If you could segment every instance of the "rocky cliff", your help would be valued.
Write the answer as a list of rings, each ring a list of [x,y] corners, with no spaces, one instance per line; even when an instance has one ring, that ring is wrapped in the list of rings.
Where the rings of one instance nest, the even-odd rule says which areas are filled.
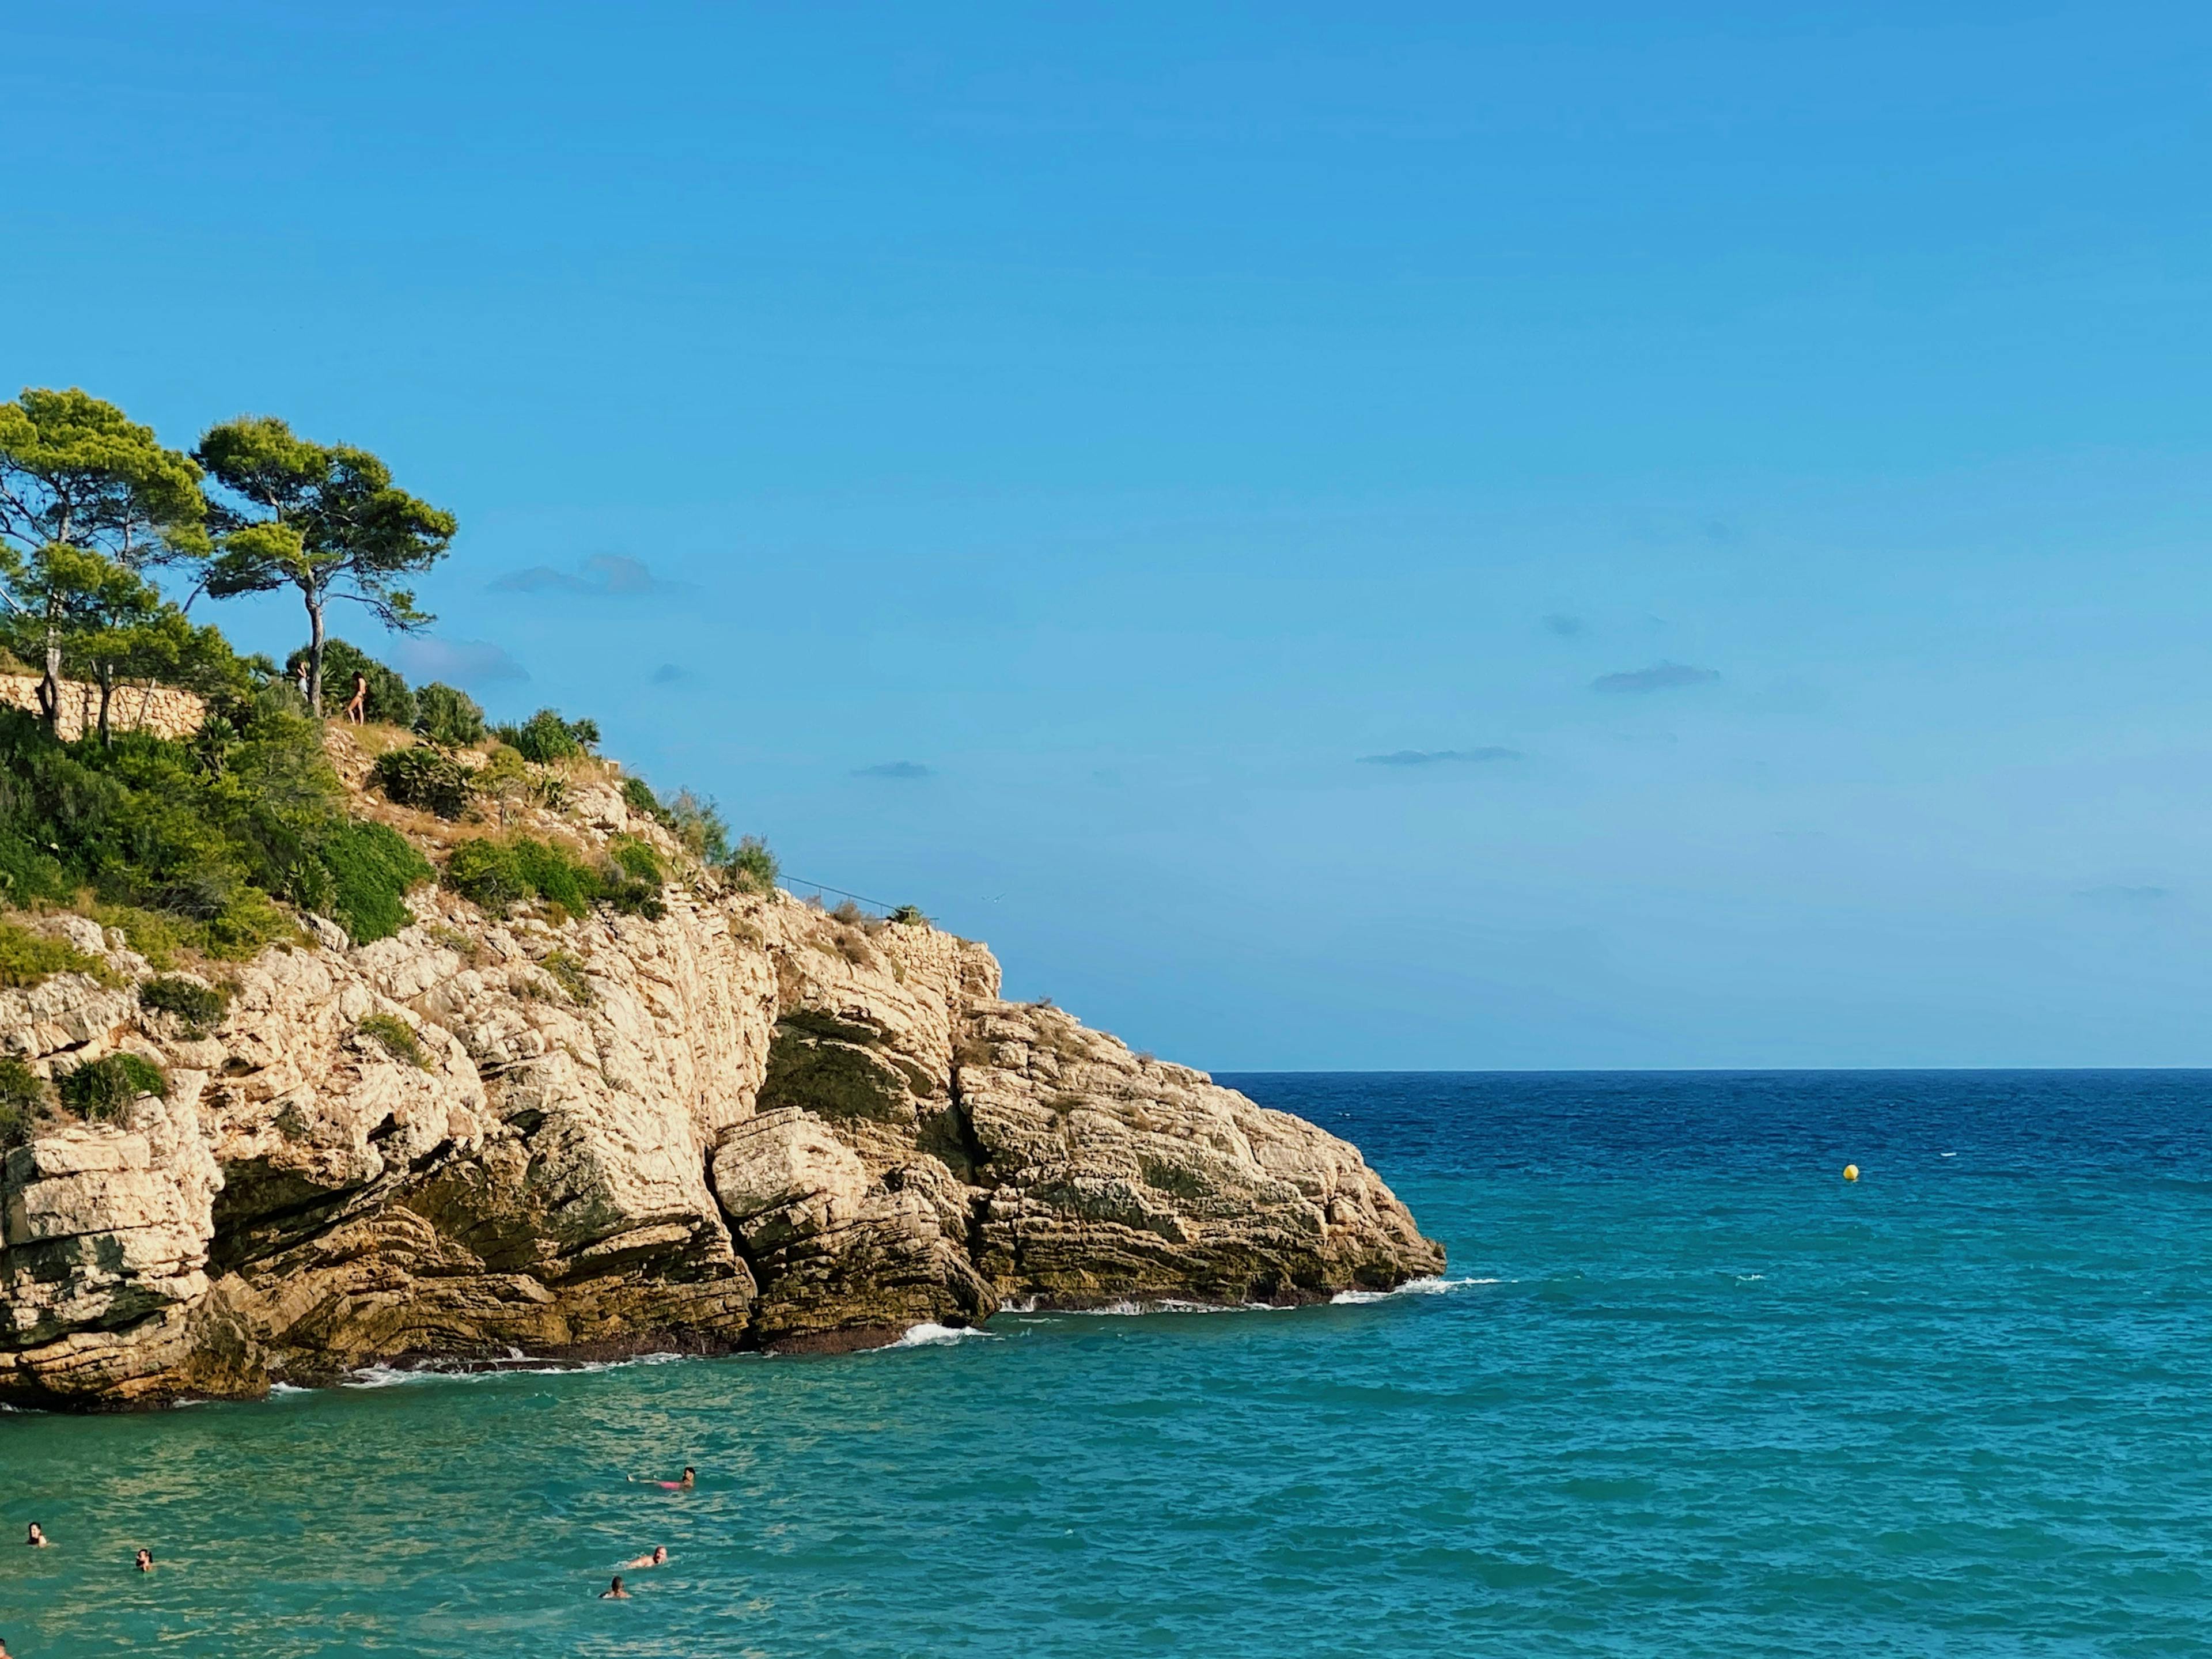
[[[665,890],[665,915],[501,920],[434,887],[413,896],[416,926],[365,947],[310,918],[314,938],[198,977],[225,982],[228,1007],[200,1026],[141,1002],[149,969],[121,937],[75,915],[37,920],[100,965],[0,993],[0,1048],[46,1076],[120,1050],[159,1066],[167,1083],[98,1121],[45,1123],[0,1165],[0,1401],[101,1407],[262,1393],[275,1381],[316,1383],[375,1361],[864,1346],[921,1322],[980,1323],[1007,1301],[1071,1308],[1151,1298],[1282,1303],[1395,1285],[1440,1267],[1443,1255],[1350,1145],[1038,1005],[1005,1002],[989,951],[927,926],[839,919],[782,895],[740,894],[697,870]],[[617,789],[580,787],[564,817],[575,836],[660,833],[629,816]]]

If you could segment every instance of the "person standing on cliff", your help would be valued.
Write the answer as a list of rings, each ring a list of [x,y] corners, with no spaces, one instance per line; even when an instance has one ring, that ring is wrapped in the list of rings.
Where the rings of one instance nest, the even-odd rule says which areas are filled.
[[[355,684],[352,694],[344,711],[346,718],[352,723],[362,724],[365,720],[365,703],[369,685],[363,672],[356,669],[354,678]]]

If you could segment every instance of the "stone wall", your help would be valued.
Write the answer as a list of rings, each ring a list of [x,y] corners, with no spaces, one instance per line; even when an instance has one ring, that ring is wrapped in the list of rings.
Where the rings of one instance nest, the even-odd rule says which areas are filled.
[[[185,738],[198,731],[204,715],[204,700],[191,692],[167,687],[129,686],[117,690],[111,706],[111,728],[118,732],[145,730],[167,738]],[[100,689],[92,683],[68,680],[62,682],[63,698],[59,720],[60,736],[70,741],[97,727]],[[39,712],[38,677],[27,675],[0,675],[0,704]]]

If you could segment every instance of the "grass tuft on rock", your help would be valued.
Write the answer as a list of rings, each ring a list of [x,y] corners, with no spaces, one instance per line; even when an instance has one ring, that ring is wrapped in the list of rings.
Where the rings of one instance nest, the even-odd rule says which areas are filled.
[[[429,744],[416,744],[385,751],[374,762],[374,775],[378,785],[395,804],[431,812],[446,820],[459,820],[468,811],[475,796],[474,781],[470,768]]]
[[[539,965],[578,1006],[588,1006],[593,999],[584,962],[573,952],[563,950],[554,950],[540,961]]]
[[[118,1052],[78,1066],[56,1078],[57,1091],[63,1107],[90,1122],[118,1121],[130,1104],[144,1095],[166,1097],[169,1082],[161,1069],[137,1054]]]
[[[366,1016],[356,1028],[360,1034],[376,1042],[392,1059],[425,1071],[431,1069],[430,1057],[414,1030],[399,1017],[384,1012]]]
[[[173,1015],[193,1030],[205,1030],[221,1019],[229,1003],[229,991],[181,976],[161,975],[141,983],[137,996],[143,1008]]]
[[[21,1060],[10,1057],[0,1060],[0,1151],[23,1144],[33,1136],[53,1113],[47,1084]]]
[[[112,971],[103,961],[84,953],[64,940],[41,936],[14,922],[0,921],[0,987],[20,988],[33,988],[55,974],[71,971],[86,973],[112,982]]]

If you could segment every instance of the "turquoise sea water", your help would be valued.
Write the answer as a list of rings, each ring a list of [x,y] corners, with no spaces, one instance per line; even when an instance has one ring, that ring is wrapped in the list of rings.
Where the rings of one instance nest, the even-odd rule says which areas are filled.
[[[1446,1283],[1372,1302],[1296,1310],[997,1319],[991,1335],[833,1358],[678,1362],[572,1374],[411,1380],[129,1419],[0,1418],[0,1540],[40,1520],[56,1548],[0,1547],[0,1632],[20,1659],[131,1652],[179,1656],[441,1655],[1400,1655],[2206,1654],[2212,1642],[2212,1074],[1267,1075],[1231,1080],[1356,1139],[1451,1252]],[[662,1542],[674,1557],[623,1603],[594,1600],[620,1559]],[[667,1496],[623,1480],[699,1466],[698,1491]],[[142,1542],[167,1564],[149,1577],[126,1570]]]

